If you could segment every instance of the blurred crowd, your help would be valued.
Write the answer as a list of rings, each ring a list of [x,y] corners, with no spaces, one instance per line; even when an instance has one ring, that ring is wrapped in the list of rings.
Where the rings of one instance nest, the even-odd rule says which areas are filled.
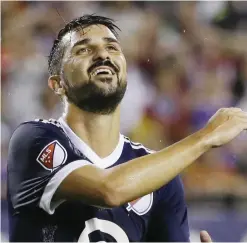
[[[234,106],[239,107],[247,111],[247,95],[246,91],[247,71],[247,2],[134,2],[130,1],[116,2],[35,2],[15,2],[2,2],[2,42],[1,47],[2,93],[1,134],[2,200],[5,200],[6,174],[6,162],[9,140],[12,132],[20,122],[37,118],[58,118],[62,111],[62,107],[58,98],[47,88],[48,73],[47,68],[47,57],[57,33],[65,24],[73,18],[84,14],[93,13],[113,18],[121,29],[120,38],[128,65],[128,88],[122,104],[122,117],[121,121],[122,133],[152,149],[158,150],[168,146],[203,127],[211,116],[220,108]],[[226,146],[212,150],[204,155],[193,165],[188,168],[182,175],[188,200],[196,200],[210,198],[221,200],[224,196],[247,200],[247,137],[244,133],[235,140]]]

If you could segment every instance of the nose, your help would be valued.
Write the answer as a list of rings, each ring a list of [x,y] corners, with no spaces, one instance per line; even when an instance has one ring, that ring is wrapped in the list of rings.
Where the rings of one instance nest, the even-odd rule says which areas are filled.
[[[99,59],[103,60],[110,59],[109,53],[107,52],[108,51],[102,48],[101,48],[99,49],[95,52],[95,53],[93,57],[93,61],[99,60]]]

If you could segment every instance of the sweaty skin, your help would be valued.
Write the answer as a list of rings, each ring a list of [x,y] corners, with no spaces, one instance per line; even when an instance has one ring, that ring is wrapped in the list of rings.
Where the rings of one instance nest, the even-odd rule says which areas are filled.
[[[106,207],[114,207],[119,206],[143,196],[160,188],[180,173],[200,156],[211,148],[223,145],[227,143],[237,136],[241,131],[247,128],[247,114],[240,109],[234,108],[220,110],[213,116],[205,127],[194,134],[173,145],[153,154],[138,158],[112,168],[103,170],[92,165],[87,165],[74,171],[66,177],[56,191],[55,198],[75,199],[82,200],[90,204]],[[67,99],[65,90],[67,86],[78,87],[86,83],[91,82],[99,88],[107,95],[115,91],[120,85],[124,85],[127,76],[126,65],[126,61],[118,41],[109,29],[102,25],[93,25],[78,31],[72,31],[63,38],[63,44],[67,47],[63,59],[63,75],[50,76],[49,81],[49,85],[52,90],[63,98],[65,105],[65,109],[64,118],[72,130],[102,158],[108,156],[115,148],[119,140],[120,126],[120,110],[119,104],[112,113],[106,114],[100,114],[86,111],[81,109]],[[94,76],[87,71],[96,61],[108,59],[118,68],[118,73],[106,76]],[[202,240],[211,240],[204,231],[201,235]]]

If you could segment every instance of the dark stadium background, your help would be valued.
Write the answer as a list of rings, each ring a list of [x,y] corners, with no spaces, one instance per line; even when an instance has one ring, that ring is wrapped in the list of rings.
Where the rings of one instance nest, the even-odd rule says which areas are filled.
[[[247,112],[247,95],[246,91],[247,71],[247,2],[134,2],[130,1],[116,2],[15,2],[1,2],[2,7],[1,82],[1,113],[1,176],[2,192],[1,231],[2,241],[7,240],[6,181],[6,164],[9,138],[15,127],[22,121],[38,118],[57,118],[62,110],[59,101],[47,87],[47,57],[57,31],[69,20],[86,13],[94,13],[114,18],[122,30],[120,34],[122,43],[128,62],[128,79],[129,87],[122,106],[122,132],[152,149],[158,150],[181,139],[202,127],[213,113],[221,107],[238,106]],[[205,229],[209,231],[215,241],[247,241],[247,135],[243,134],[230,144],[221,148],[215,149],[201,157],[196,163],[188,168],[182,175],[188,203],[191,229],[191,240],[198,240],[198,230]]]

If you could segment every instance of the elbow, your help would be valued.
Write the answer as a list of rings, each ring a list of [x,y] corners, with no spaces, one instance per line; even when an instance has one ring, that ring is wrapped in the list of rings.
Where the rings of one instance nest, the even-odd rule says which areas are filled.
[[[106,206],[110,208],[118,207],[124,204],[124,200],[121,194],[118,189],[114,184],[113,182],[105,181],[104,182],[102,188],[103,201],[104,201],[105,206]]]

